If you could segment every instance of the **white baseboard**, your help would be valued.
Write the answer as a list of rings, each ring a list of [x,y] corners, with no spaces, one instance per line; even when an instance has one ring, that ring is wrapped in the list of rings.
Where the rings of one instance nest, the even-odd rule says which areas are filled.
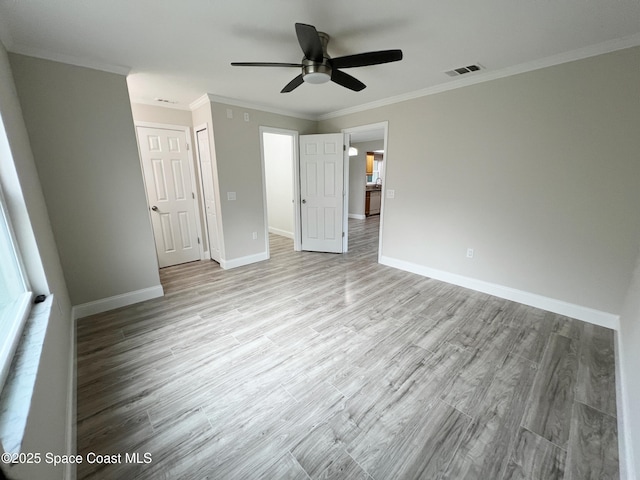
[[[435,269],[385,256],[380,256],[380,263],[389,266],[477,291],[538,308],[618,331],[619,327],[619,316],[617,315],[582,306],[524,291]]]
[[[294,239],[294,233],[276,228],[274,227],[268,227],[269,234],[270,233],[272,233],[278,235],[283,236],[287,238]]]
[[[74,320],[95,314],[104,312],[162,296],[165,294],[161,285],[151,287],[94,301],[78,305],[72,307],[72,317]]]
[[[366,219],[366,216],[362,214],[358,214],[350,213],[348,214],[348,218],[363,220]]]
[[[210,251],[203,251],[202,255],[201,260],[210,260],[211,258],[209,252]]]
[[[221,268],[226,269],[230,269],[239,267],[262,261],[270,259],[266,251],[258,254],[242,257],[230,260],[221,260],[220,264]]]

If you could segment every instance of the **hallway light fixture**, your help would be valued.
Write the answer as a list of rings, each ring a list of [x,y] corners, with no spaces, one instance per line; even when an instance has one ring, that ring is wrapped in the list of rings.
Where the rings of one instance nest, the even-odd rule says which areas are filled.
[[[350,157],[359,155],[358,154],[358,151],[356,147],[349,147],[349,155]]]

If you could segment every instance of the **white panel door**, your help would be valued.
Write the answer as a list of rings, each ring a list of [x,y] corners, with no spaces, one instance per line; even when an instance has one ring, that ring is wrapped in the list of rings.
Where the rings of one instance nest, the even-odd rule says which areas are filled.
[[[204,129],[196,132],[196,139],[198,146],[198,155],[201,166],[202,180],[206,213],[206,220],[209,243],[210,258],[220,263],[221,259],[218,223],[215,192],[215,188],[209,143],[208,131]]]
[[[159,266],[164,267],[199,260],[200,256],[196,218],[197,214],[194,199],[194,192],[185,131],[144,127],[137,128],[147,194],[151,215]]]
[[[300,135],[300,175],[302,250],[339,253],[343,253],[343,226],[344,178],[344,134],[308,135]]]

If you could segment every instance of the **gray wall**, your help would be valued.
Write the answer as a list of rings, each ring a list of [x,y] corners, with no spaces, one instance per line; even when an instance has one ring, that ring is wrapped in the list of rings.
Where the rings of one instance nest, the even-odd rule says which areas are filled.
[[[640,280],[638,250],[640,243],[640,160],[640,95],[640,48],[636,47],[354,114],[320,121],[320,131],[327,132],[388,120],[389,128],[385,173],[385,186],[395,190],[395,199],[385,199],[383,234],[383,255],[429,267],[620,315],[620,366],[623,374],[627,421],[626,432],[636,469],[640,473],[640,381],[636,373],[640,360]],[[466,247],[476,248],[474,260],[465,259]]]
[[[225,260],[229,261],[260,254],[265,252],[265,226],[259,127],[266,126],[297,131],[301,134],[315,133],[318,122],[214,102],[211,102],[212,125],[213,129],[218,178],[221,189],[221,203],[225,252]],[[227,192],[236,192],[236,201],[227,200]],[[227,109],[233,110],[233,118],[227,118]],[[258,232],[258,240],[252,240],[252,232]],[[249,122],[244,121],[244,113],[249,113]]]
[[[156,259],[126,81],[125,76],[24,56],[11,54],[10,59],[35,161],[40,177],[72,304],[78,305],[160,285]]]
[[[399,260],[619,315],[629,283],[640,239],[640,198],[638,153],[640,149],[640,108],[638,97],[640,48],[634,48],[484,83],[363,112],[321,121],[320,130],[324,132],[389,120],[385,175],[386,188],[395,189],[395,199],[385,199],[382,254]],[[476,249],[472,260],[465,257],[467,246]]]
[[[75,442],[72,438],[67,438],[67,421],[73,398],[69,395],[71,356],[73,351],[72,336],[71,306],[45,202],[13,80],[9,62],[5,48],[0,43],[0,112],[10,145],[10,156],[3,152],[0,164],[0,180],[7,199],[19,246],[26,262],[26,269],[34,291],[38,293],[54,294],[54,303],[42,353],[23,444],[23,450],[29,452],[52,452],[58,454],[67,454],[67,444]],[[13,479],[62,479],[64,472],[62,466],[54,467],[43,463],[15,467],[10,471]]]

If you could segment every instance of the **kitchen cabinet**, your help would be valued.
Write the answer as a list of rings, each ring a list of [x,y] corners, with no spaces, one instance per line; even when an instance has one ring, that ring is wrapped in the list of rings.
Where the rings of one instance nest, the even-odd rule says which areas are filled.
[[[373,173],[374,152],[367,152],[366,157],[366,175],[372,175]]]
[[[375,215],[380,213],[381,199],[381,190],[372,190],[366,192],[365,207],[365,216]]]

